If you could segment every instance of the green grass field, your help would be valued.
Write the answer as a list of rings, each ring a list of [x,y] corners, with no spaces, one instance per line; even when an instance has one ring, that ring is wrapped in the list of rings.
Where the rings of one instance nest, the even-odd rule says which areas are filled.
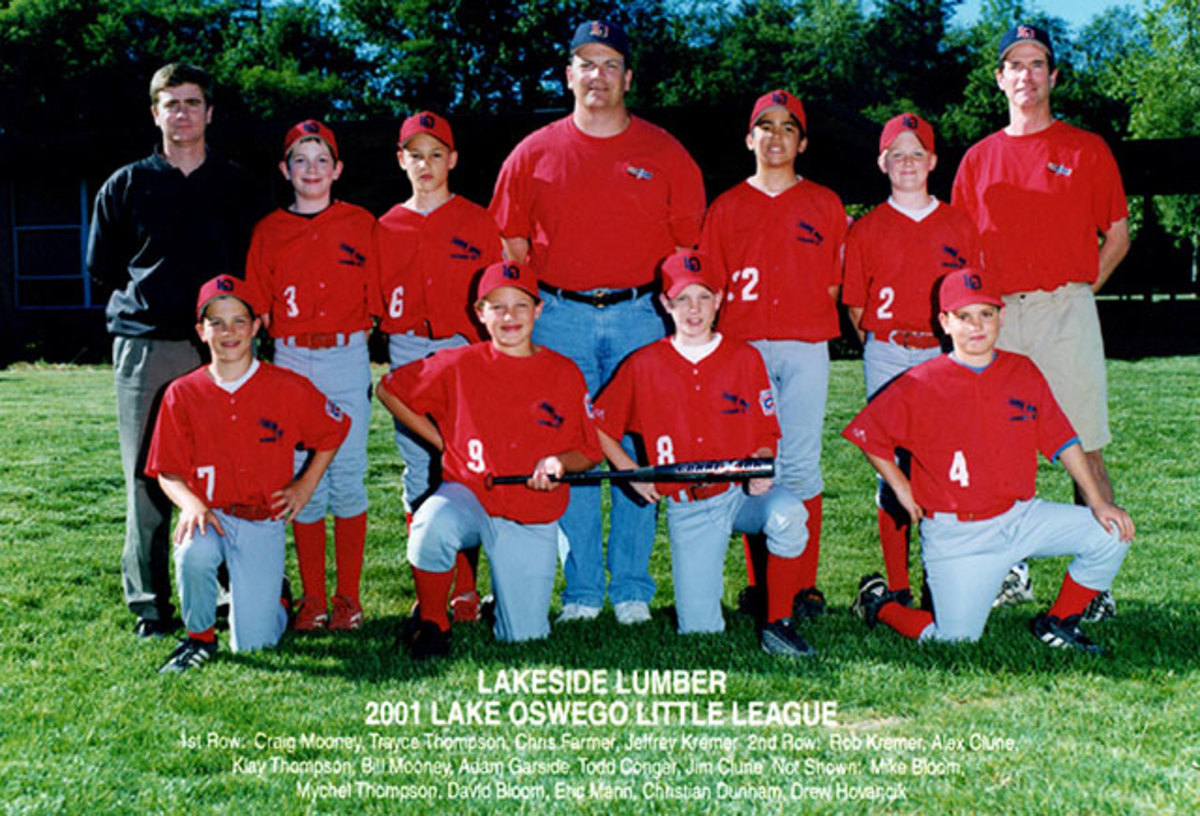
[[[375,406],[369,479],[372,505],[364,585],[367,626],[354,634],[287,635],[278,650],[235,656],[226,652],[204,670],[173,678],[154,673],[172,644],[137,641],[121,599],[119,571],[124,505],[109,368],[17,366],[0,372],[0,808],[8,812],[407,812],[765,813],[826,812],[1194,813],[1200,810],[1200,492],[1197,488],[1200,357],[1110,363],[1114,435],[1108,461],[1122,503],[1135,515],[1139,535],[1116,586],[1120,617],[1089,630],[1112,654],[1103,658],[1049,651],[1027,633],[1032,606],[998,611],[977,645],[920,647],[882,628],[870,632],[847,611],[860,575],[879,568],[869,466],[838,434],[863,400],[859,364],[835,362],[825,448],[826,502],[821,578],[832,612],[806,631],[820,655],[808,662],[788,662],[760,652],[751,623],[729,610],[725,635],[679,638],[669,621],[669,565],[662,533],[652,569],[660,582],[653,622],[632,630],[617,626],[609,611],[597,623],[557,627],[547,642],[502,647],[479,625],[458,627],[453,658],[416,665],[395,649],[396,631],[413,602],[400,499],[401,467],[383,411]],[[478,676],[492,692],[500,669],[558,668],[600,673],[610,692],[556,695],[482,693]],[[725,671],[724,693],[622,695],[611,692],[619,671],[693,669]],[[577,701],[593,716],[621,717],[622,707],[657,711],[660,723],[551,725],[523,719],[541,708]],[[1034,583],[1043,608],[1057,589],[1066,563],[1061,560],[1034,563]],[[731,611],[745,574],[739,545],[727,557],[726,607]],[[1042,496],[1067,500],[1069,478],[1058,468],[1042,467]],[[492,713],[496,724],[459,725],[454,718]],[[723,705],[724,725],[700,723],[713,704]],[[771,718],[796,707],[804,717],[784,723]],[[813,724],[822,702],[836,712]]]

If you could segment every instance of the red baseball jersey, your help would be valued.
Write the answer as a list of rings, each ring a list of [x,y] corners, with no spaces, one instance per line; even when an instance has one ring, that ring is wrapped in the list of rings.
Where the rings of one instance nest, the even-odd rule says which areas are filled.
[[[936,287],[941,277],[954,269],[980,266],[980,246],[974,223],[962,211],[942,203],[922,220],[916,221],[885,202],[854,223],[847,236],[842,300],[847,306],[864,308],[861,327],[885,340],[890,331],[932,332],[937,324]]]
[[[568,116],[532,133],[515,148],[501,167],[490,208],[504,236],[529,238],[532,247],[527,263],[543,283],[570,290],[635,287],[653,282],[658,264],[678,246],[691,247],[697,243],[706,200],[700,170],[685,149],[664,130],[634,116],[624,132],[609,138],[594,138],[580,131]]]
[[[954,184],[952,201],[974,220],[982,239],[985,267],[995,276],[1003,294],[1037,290],[1049,291],[1069,282],[1093,283],[1098,277],[1098,234],[1109,229],[1112,223],[1128,216],[1127,201],[1117,165],[1103,138],[1057,120],[1052,126],[1036,134],[1012,137],[1002,131],[990,135],[969,149],[959,167]]]
[[[946,354],[912,368],[880,392],[843,431],[843,436],[870,454],[890,460],[898,447],[913,453],[912,484],[915,502],[929,512],[994,513],[1035,495],[1038,451],[1052,461],[1077,437],[1034,362],[1021,355],[998,351],[992,363],[980,372],[959,363]]]
[[[478,270],[502,259],[500,234],[493,218],[485,209],[460,196],[454,196],[432,212],[423,215],[400,205],[392,207],[375,225],[373,246],[379,278],[378,288],[383,299],[381,329],[388,333],[416,332],[422,336],[440,340],[459,333],[473,341],[484,337],[474,318],[472,285]]]
[[[682,356],[667,337],[646,346],[627,357],[596,400],[596,423],[612,439],[620,439],[627,433],[639,434],[652,465],[711,459],[747,457],[764,447],[774,451],[780,434],[771,387],[760,352],[743,341],[725,337],[710,355],[694,364]],[[687,486],[679,483],[661,483],[656,486],[661,495],[671,495]]]
[[[444,478],[469,487],[489,514],[523,523],[548,523],[557,520],[567,507],[569,492],[566,486],[550,492],[534,491],[520,485],[505,485],[486,490],[485,475],[529,474],[543,457],[577,450],[595,462],[603,458],[590,414],[589,397],[582,374],[570,360],[544,347],[529,357],[514,357],[498,352],[489,341],[444,351],[397,369],[384,377],[381,384],[416,413],[428,415],[437,425],[444,443],[442,459]]]
[[[210,507],[227,507],[236,503],[269,507],[272,495],[293,480],[295,450],[298,445],[313,450],[337,449],[349,431],[351,420],[304,377],[262,361],[257,371],[232,394],[215,384],[205,366],[173,381],[167,388],[156,423],[145,471],[152,478],[165,473],[184,479],[190,489]]]
[[[271,314],[270,336],[281,337],[309,333],[351,332],[371,328],[371,315],[377,312],[377,277],[370,254],[371,234],[375,218],[366,209],[343,202],[336,201],[316,215],[302,215],[280,208],[261,220],[254,229],[246,267],[247,295],[257,314]]]
[[[809,180],[804,180],[774,197],[744,181],[717,198],[706,216],[700,250],[721,267],[728,279],[726,298],[718,319],[721,332],[727,336],[749,340],[769,339],[819,342],[838,336],[840,329],[836,302],[828,290],[842,283],[842,250],[848,223],[842,201],[830,189]]]

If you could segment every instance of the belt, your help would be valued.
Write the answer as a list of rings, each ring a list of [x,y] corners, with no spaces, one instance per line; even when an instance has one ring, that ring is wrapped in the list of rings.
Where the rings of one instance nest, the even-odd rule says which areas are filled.
[[[927,332],[917,332],[901,330],[892,330],[887,336],[887,342],[911,349],[928,349],[940,347],[941,341],[935,334]]]
[[[1011,504],[1010,505],[1000,508],[969,512],[937,512],[928,514],[932,519],[941,516],[954,516],[958,521],[965,522],[982,521],[994,518],[1010,510],[1015,505]]]
[[[681,490],[670,498],[680,502],[699,501],[721,495],[730,489],[734,483],[728,482],[718,482],[714,483],[692,485]]]
[[[607,306],[626,301],[631,301],[654,292],[657,286],[653,283],[648,283],[637,287],[622,289],[595,289],[588,293],[558,288],[539,281],[538,286],[544,292],[567,300],[587,304],[599,309]]]
[[[240,519],[252,521],[260,521],[272,519],[274,515],[270,509],[262,505],[254,504],[246,504],[236,503],[226,507],[220,508],[224,513]]]
[[[285,345],[314,349],[324,349],[349,345],[358,332],[336,332],[332,333],[305,333],[279,338]]]

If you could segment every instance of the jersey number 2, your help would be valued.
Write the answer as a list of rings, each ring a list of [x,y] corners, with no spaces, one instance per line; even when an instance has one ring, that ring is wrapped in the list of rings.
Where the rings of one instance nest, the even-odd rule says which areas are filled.
[[[734,286],[741,284],[740,297],[742,301],[756,301],[759,297],[757,290],[759,279],[759,270],[754,267],[747,267],[734,272],[731,277],[731,284],[728,299],[733,300],[737,297],[733,291]]]
[[[895,290],[891,287],[882,287],[878,292],[881,302],[877,309],[876,316],[882,320],[887,320],[893,318],[893,314],[891,310],[895,297]]]
[[[969,487],[969,474],[965,457],[961,450],[957,450],[954,454],[949,473],[949,479],[960,484],[964,488]]]

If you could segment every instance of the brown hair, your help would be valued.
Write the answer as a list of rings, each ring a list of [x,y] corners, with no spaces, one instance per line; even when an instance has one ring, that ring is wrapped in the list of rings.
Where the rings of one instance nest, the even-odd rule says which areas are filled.
[[[157,70],[150,81],[150,97],[152,106],[157,103],[157,94],[162,90],[169,87],[175,87],[189,83],[196,84],[202,91],[206,105],[211,106],[213,102],[213,79],[206,71],[186,63],[170,63]]]

